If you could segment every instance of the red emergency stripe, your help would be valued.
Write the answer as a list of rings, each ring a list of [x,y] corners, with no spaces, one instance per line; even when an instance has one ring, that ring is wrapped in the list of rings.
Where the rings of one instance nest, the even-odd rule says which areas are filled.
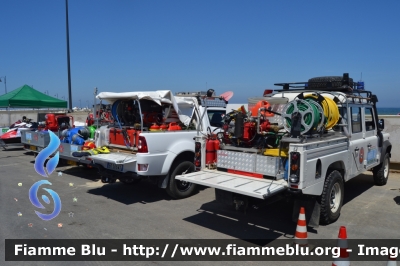
[[[263,175],[261,174],[256,173],[252,173],[241,171],[230,169],[228,169],[227,172],[230,173],[234,174],[238,174],[251,177],[259,178],[263,178]]]

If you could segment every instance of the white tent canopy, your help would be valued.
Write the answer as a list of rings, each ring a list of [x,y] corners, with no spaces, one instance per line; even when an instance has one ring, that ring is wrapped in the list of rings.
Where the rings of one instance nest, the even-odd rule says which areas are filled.
[[[167,90],[161,90],[159,91],[131,92],[123,92],[119,93],[113,92],[102,92],[97,95],[96,98],[101,100],[105,100],[111,103],[111,104],[118,100],[150,100],[160,105],[165,104],[171,104],[178,115],[180,121],[186,125],[188,125],[190,121],[191,117],[193,113],[193,109],[195,106],[197,101],[195,97],[175,97],[171,91]]]

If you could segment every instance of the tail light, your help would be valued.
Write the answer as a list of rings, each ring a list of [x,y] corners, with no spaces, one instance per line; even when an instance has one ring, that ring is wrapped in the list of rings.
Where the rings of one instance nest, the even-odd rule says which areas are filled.
[[[299,183],[300,176],[300,153],[296,152],[291,152],[290,155],[290,172],[289,179],[290,183]]]
[[[196,171],[200,171],[201,169],[201,143],[199,142],[195,142],[195,154],[194,161],[195,169]]]
[[[141,153],[148,153],[148,148],[147,143],[145,137],[141,136],[139,136],[138,144],[137,148],[138,146],[138,152]]]

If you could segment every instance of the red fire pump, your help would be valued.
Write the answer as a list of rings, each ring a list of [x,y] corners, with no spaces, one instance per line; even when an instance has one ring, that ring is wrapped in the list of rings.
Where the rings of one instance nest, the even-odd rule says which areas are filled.
[[[247,112],[243,107],[226,115],[225,122],[223,126],[224,134],[223,140],[225,144],[231,144],[235,146],[246,147],[252,147],[259,145],[260,137],[267,132],[276,131],[276,126],[271,124],[268,118],[274,116],[274,113],[268,111],[271,106],[268,101],[262,100],[254,105],[251,109],[251,112]]]

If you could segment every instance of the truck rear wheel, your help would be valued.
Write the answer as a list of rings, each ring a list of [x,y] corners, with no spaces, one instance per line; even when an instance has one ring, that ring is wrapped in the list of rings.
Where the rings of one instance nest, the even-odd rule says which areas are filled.
[[[329,224],[335,221],[339,218],[341,209],[343,202],[344,189],[344,185],[342,176],[338,170],[334,170],[327,176],[325,182],[322,194],[320,197],[321,212],[320,213],[320,222],[323,224]]]
[[[384,157],[383,162],[377,166],[373,168],[373,176],[375,185],[380,186],[386,185],[389,176],[390,160],[389,155],[387,152]]]
[[[188,197],[196,193],[198,188],[196,184],[175,179],[175,176],[180,175],[185,173],[189,173],[194,172],[195,169],[194,164],[188,161],[181,161],[176,164],[175,163],[176,167],[173,167],[173,169],[172,173],[170,173],[169,183],[166,189],[166,192],[172,197],[176,199],[180,199]]]

